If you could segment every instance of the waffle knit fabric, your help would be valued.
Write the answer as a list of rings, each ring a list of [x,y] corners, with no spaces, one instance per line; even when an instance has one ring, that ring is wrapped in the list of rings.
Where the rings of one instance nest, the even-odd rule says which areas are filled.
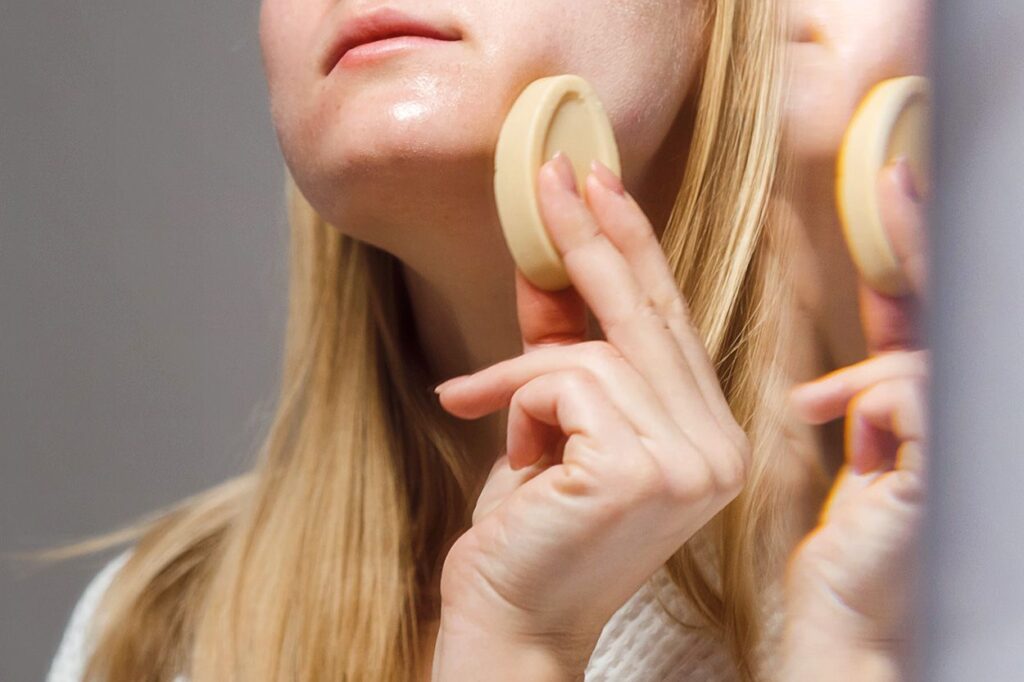
[[[606,625],[592,655],[585,674],[586,682],[658,682],[667,681],[734,682],[740,679],[732,658],[723,643],[706,631],[687,628],[677,623],[670,613],[688,622],[697,622],[695,612],[662,567],[616,612]],[[89,624],[101,596],[129,555],[130,549],[114,558],[93,577],[74,608],[45,682],[81,682],[85,663],[90,650]],[[762,605],[766,634],[755,656],[755,666],[760,679],[772,680],[778,641],[782,623],[781,603],[776,585],[763,596]],[[182,674],[173,682],[188,682]]]

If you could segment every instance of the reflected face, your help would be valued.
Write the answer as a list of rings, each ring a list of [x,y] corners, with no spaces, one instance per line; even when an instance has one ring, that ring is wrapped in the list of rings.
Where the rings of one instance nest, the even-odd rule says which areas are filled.
[[[285,161],[307,199],[331,223],[370,242],[384,243],[384,223],[415,219],[425,209],[444,210],[442,195],[468,202],[490,188],[494,148],[506,113],[525,86],[537,78],[563,73],[579,73],[595,87],[613,123],[621,151],[624,176],[644,172],[693,87],[703,41],[702,12],[706,0],[420,0],[386,4],[446,32],[457,40],[417,40],[390,52],[332,63],[330,48],[352,19],[386,5],[382,3],[338,0],[262,0],[260,38],[274,124]]]
[[[829,158],[836,155],[846,128],[861,100],[876,83],[889,78],[908,75],[925,75],[928,0],[788,0],[790,16],[789,56],[791,65],[786,124],[790,148],[801,158]]]

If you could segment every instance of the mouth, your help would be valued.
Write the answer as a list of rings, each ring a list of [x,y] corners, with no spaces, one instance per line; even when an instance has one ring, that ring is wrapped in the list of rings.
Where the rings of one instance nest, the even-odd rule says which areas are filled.
[[[355,17],[343,22],[340,31],[336,31],[323,54],[321,65],[324,74],[330,74],[348,51],[360,46],[395,38],[412,37],[431,39],[443,41],[457,41],[461,39],[461,34],[455,27],[436,24],[411,16],[393,8],[382,8],[371,13]]]

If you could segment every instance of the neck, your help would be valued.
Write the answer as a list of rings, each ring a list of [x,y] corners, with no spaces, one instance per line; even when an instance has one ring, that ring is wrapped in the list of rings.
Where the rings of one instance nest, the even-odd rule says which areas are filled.
[[[810,349],[816,360],[816,367],[806,367],[816,375],[854,363],[866,356],[866,347],[860,323],[857,295],[857,274],[845,242],[835,203],[833,160],[800,164],[783,201],[787,207],[797,245],[794,267],[795,282],[799,312],[806,321],[805,329],[798,334],[797,343],[805,351]],[[796,378],[800,380],[813,378],[809,375]]]
[[[799,382],[810,380],[838,368],[854,363],[867,355],[859,320],[856,271],[848,252],[835,206],[834,165],[828,162],[802,164],[788,184],[788,192],[780,200],[781,218],[791,230],[794,239],[793,268],[796,310],[792,318],[792,342],[788,360],[792,381]],[[806,455],[823,463],[828,474],[834,475],[844,459],[844,420],[836,420],[816,428],[795,422],[790,427],[800,448],[810,448]]]
[[[471,373],[521,353],[517,320],[513,273],[514,264],[504,245],[498,225],[485,225],[479,231],[479,247],[488,256],[462,256],[452,259],[443,259],[440,253],[436,262],[419,263],[402,260],[402,266],[419,340],[428,365],[427,370],[433,385],[458,375]],[[504,449],[507,408],[470,422],[451,417],[450,426],[473,455],[472,462],[476,467],[471,476],[481,487],[492,462]]]
[[[446,238],[434,240],[409,239],[391,249],[401,262],[417,332],[428,366],[427,370],[434,382],[477,371],[502,360],[520,355],[523,351],[517,316],[514,282],[514,262],[506,247],[494,202],[489,173],[473,177],[486,177],[487,183],[459,196],[480,198],[458,206],[457,211],[437,212],[447,224],[421,224],[418,230],[432,229]],[[660,238],[682,181],[693,113],[684,108],[661,147],[649,162],[633,165],[641,169],[633,174],[627,166],[622,179],[646,213]],[[476,475],[481,485],[495,458],[505,451],[507,408],[472,422],[454,419],[453,428],[464,438],[479,465]]]

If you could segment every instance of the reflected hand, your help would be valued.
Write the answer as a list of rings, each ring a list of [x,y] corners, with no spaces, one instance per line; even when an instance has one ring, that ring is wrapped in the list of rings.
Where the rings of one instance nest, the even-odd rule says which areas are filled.
[[[926,387],[929,375],[927,350],[921,348],[916,318],[926,292],[926,253],[923,208],[912,188],[908,167],[903,163],[884,169],[878,183],[885,227],[912,288],[910,293],[897,299],[872,291],[862,280],[859,286],[861,315],[870,358],[794,388],[790,398],[797,413],[808,423],[821,424],[846,414],[845,460],[816,529],[796,548],[787,572],[787,589],[793,609],[816,623],[801,630],[805,637],[810,628],[835,629],[838,636],[884,651],[898,652],[908,630],[915,569],[914,560],[925,500],[926,426]]]

